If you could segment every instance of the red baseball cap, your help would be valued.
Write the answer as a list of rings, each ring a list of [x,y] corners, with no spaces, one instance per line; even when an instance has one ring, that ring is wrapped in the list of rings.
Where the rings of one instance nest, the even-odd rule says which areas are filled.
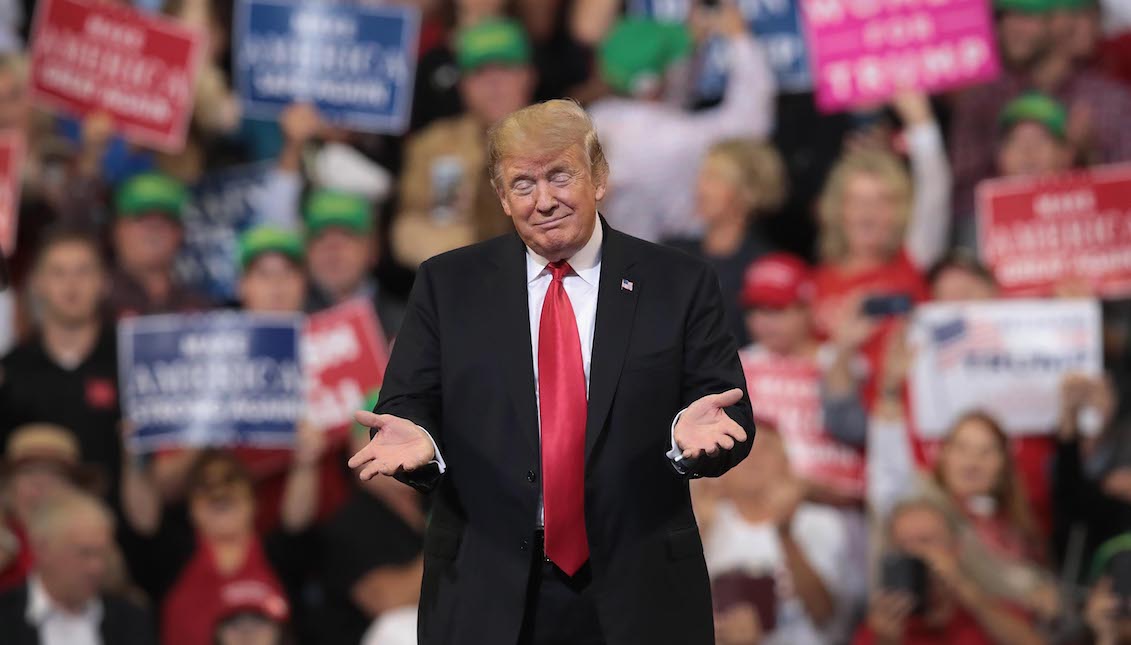
[[[814,288],[809,267],[804,260],[794,255],[786,253],[773,253],[764,256],[750,264],[745,271],[740,301],[741,305],[746,308],[759,307],[779,308],[801,303],[807,303],[812,299]]]
[[[289,617],[289,606],[287,600],[271,583],[255,578],[246,578],[229,582],[219,589],[219,597],[221,606],[217,616],[218,623],[237,614],[252,613],[262,616],[274,622],[285,623]]]

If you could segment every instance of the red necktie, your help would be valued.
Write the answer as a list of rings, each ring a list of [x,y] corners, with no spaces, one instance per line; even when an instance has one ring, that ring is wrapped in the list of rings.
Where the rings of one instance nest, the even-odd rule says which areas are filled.
[[[568,575],[573,575],[589,557],[584,511],[584,454],[587,408],[587,394],[581,347],[575,315],[563,283],[564,276],[573,269],[565,262],[560,261],[548,264],[552,279],[544,301],[539,328],[538,363],[538,382],[540,407],[545,541],[545,555]]]

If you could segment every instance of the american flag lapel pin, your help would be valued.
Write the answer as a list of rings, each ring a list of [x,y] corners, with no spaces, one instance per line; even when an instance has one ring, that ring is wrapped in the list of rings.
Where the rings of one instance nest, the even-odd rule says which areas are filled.
[[[632,293],[634,287],[633,282],[627,279],[622,279],[621,284],[621,289]]]

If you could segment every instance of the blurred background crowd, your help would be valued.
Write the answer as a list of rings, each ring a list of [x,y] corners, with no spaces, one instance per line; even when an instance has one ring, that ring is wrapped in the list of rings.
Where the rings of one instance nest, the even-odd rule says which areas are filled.
[[[917,438],[908,409],[908,318],[920,302],[1004,299],[978,253],[974,187],[988,178],[1041,175],[1131,160],[1131,0],[993,0],[993,18],[1003,70],[994,81],[934,96],[904,91],[889,103],[836,114],[819,113],[812,93],[780,89],[763,46],[736,5],[693,6],[684,24],[628,17],[620,0],[413,0],[422,16],[410,125],[401,137],[344,130],[308,104],[291,105],[270,122],[245,116],[231,82],[232,0],[147,0],[135,4],[207,31],[209,39],[185,146],[178,152],[151,150],[126,141],[104,113],[77,119],[34,107],[27,91],[29,31],[36,2],[0,1],[0,126],[25,135],[18,233],[0,299],[0,642],[200,645],[412,643],[429,502],[393,480],[360,483],[345,467],[346,457],[368,434],[357,428],[342,442],[300,422],[292,449],[183,448],[136,455],[125,446],[131,427],[120,406],[115,323],[125,317],[222,309],[313,313],[360,296],[372,304],[387,338],[394,341],[416,268],[430,256],[511,231],[486,172],[485,131],[499,118],[533,101],[572,96],[590,111],[610,162],[610,187],[600,212],[614,228],[700,256],[716,268],[744,365],[752,375],[764,364],[791,378],[750,382],[759,433],[751,457],[722,479],[692,483],[715,600],[718,643],[1131,643],[1131,300],[1102,298],[1104,375],[1065,374],[1059,394],[1059,421],[1022,437],[1006,431],[1010,423],[972,408],[936,443]],[[208,173],[252,163],[267,164],[270,174],[232,259],[239,282],[230,302],[193,287],[175,269],[190,224],[182,217],[192,188]],[[722,46],[729,66],[724,91],[712,97],[699,92],[704,43]],[[1047,298],[1100,298],[1084,283],[1066,279]],[[835,474],[797,461],[816,444]]]

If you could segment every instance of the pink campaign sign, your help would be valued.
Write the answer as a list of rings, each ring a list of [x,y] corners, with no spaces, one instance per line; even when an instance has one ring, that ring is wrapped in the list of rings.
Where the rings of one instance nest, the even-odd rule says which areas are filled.
[[[987,0],[801,0],[818,106],[822,111],[832,112],[863,105],[885,102],[900,90],[910,89],[934,92],[994,79],[999,73],[1000,67],[995,44],[992,19]]]

